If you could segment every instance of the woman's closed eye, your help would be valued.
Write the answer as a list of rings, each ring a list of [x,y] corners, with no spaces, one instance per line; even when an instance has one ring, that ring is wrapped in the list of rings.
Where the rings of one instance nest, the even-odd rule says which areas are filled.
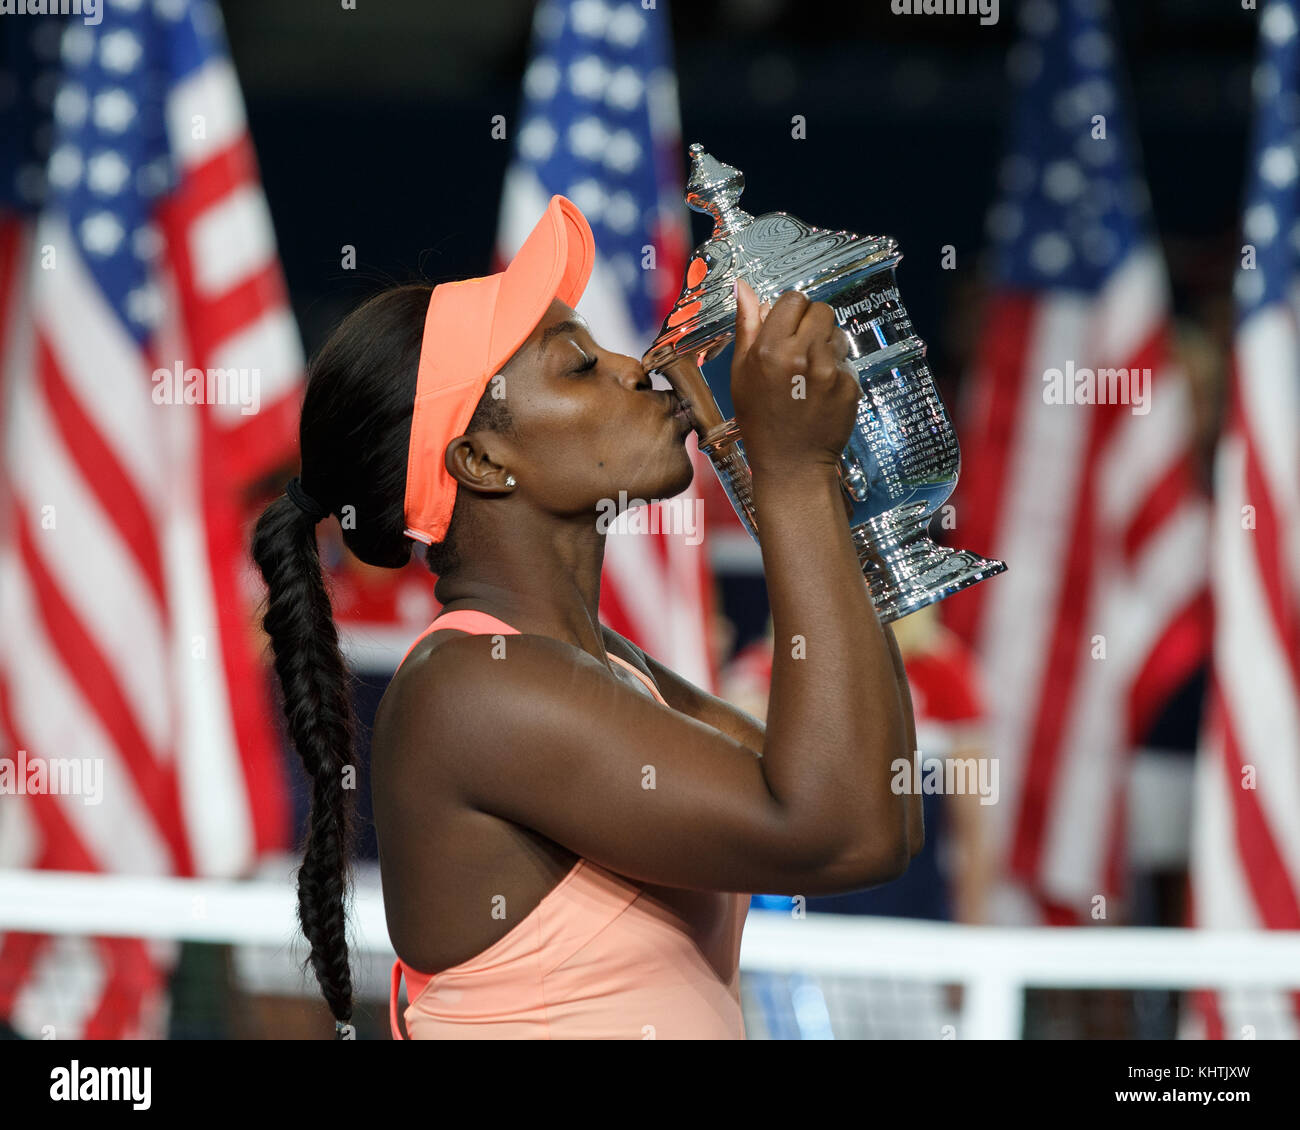
[[[585,372],[594,368],[598,362],[598,358],[593,354],[581,364],[572,369],[571,372]]]

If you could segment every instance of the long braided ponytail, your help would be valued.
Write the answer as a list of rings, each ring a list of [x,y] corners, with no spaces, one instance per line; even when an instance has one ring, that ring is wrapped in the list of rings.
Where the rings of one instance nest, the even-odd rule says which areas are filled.
[[[289,733],[311,780],[311,804],[303,863],[298,873],[298,918],[311,947],[309,961],[338,1026],[350,1023],[352,1012],[352,986],[346,936],[346,904],[350,879],[349,861],[354,840],[354,803],[343,778],[347,768],[356,766],[349,678],[339,647],[329,598],[323,583],[314,520],[285,495],[269,504],[258,523],[252,551],[270,591],[262,625],[272,641]]]
[[[302,865],[298,872],[298,918],[311,949],[308,960],[342,1037],[352,1034],[353,990],[346,933],[355,815],[354,779],[357,767],[350,676],[343,658],[323,576],[315,526],[321,515],[340,515],[344,543],[363,563],[396,569],[408,563],[412,544],[405,536],[404,502],[407,456],[420,348],[431,287],[417,282],[379,292],[343,319],[311,363],[299,428],[302,474],[291,490],[268,504],[257,522],[250,549],[269,591],[262,623],[270,639],[290,737],[311,780],[311,804]],[[467,430],[508,428],[511,420],[503,404],[485,393]],[[455,566],[455,513],[446,541],[427,547],[426,562],[437,573]]]

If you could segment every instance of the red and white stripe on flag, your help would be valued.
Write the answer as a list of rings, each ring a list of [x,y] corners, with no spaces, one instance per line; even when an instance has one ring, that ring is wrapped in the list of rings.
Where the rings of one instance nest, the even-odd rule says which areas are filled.
[[[1008,562],[1007,577],[962,595],[945,611],[948,622],[976,643],[988,684],[990,748],[1001,758],[1002,799],[993,822],[1007,884],[1000,912],[1010,919],[1064,923],[1089,920],[1096,896],[1121,892],[1128,757],[1160,706],[1203,659],[1205,512],[1189,463],[1191,412],[1186,381],[1170,360],[1163,266],[1155,252],[1144,248],[1123,265],[1095,300],[1005,294],[994,299],[974,387],[973,412],[962,425],[963,469],[956,506],[961,540]],[[1045,403],[1042,374],[1067,358],[1087,358],[1091,367],[1150,368],[1150,413],[1137,415],[1125,404],[1074,406]]]
[[[102,795],[5,795],[0,818],[0,865],[145,875],[240,876],[264,853],[288,844],[288,805],[253,624],[253,588],[242,499],[251,479],[293,456],[303,367],[235,74],[223,47],[196,58],[198,18],[208,45],[221,37],[210,6],[172,5],[132,17],[166,21],[159,37],[106,21],[99,27],[69,23],[59,90],[70,115],[94,77],[71,66],[106,59],[120,77],[148,64],[171,77],[161,95],[174,183],[155,200],[147,226],[129,235],[154,248],[147,287],[128,296],[130,309],[150,321],[148,334],[130,333],[95,254],[112,250],[112,206],[91,214],[92,234],[67,196],[51,193],[35,224],[8,218],[3,242],[3,522],[0,529],[0,718],[7,754],[32,760],[76,759],[102,770]],[[0,942],[0,1014],[26,1036],[117,1038],[165,1034],[167,980],[177,946],[131,939],[65,939],[9,934]],[[249,369],[258,402],[159,403],[155,371]],[[86,176],[105,178],[135,156],[130,117],[117,116],[123,138]],[[75,132],[61,120],[56,132],[60,187],[69,194]],[[141,42],[180,54],[149,58]],[[99,106],[122,110],[121,92]]]
[[[993,912],[1007,921],[1083,922],[1121,917],[1112,901],[1122,889],[1129,759],[1170,696],[1202,664],[1207,646],[1205,583],[1207,507],[1194,481],[1190,389],[1171,355],[1168,283],[1154,237],[1120,82],[1109,5],[1046,1],[1020,10],[1022,36],[1009,68],[1019,90],[1000,180],[1003,196],[990,215],[997,271],[978,363],[958,430],[964,455],[955,504],[957,541],[1008,563],[1008,574],[945,603],[944,618],[976,648],[987,679],[990,747],[1001,760],[1002,801],[993,808],[993,830],[1005,881]]]
[[[1193,824],[1191,923],[1222,930],[1300,929],[1300,332],[1300,94],[1300,2],[1272,0],[1260,9],[1260,62],[1255,78],[1257,116],[1245,207],[1243,260],[1235,281],[1239,320],[1232,362],[1226,419],[1216,458],[1211,580],[1215,613],[1211,697],[1198,760]],[[1198,1029],[1211,1038],[1300,1038],[1300,991],[1263,987],[1198,994]]]

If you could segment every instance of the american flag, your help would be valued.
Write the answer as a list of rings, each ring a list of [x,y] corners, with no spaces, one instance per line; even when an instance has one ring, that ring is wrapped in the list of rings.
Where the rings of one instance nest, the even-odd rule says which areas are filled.
[[[1195,483],[1189,387],[1171,359],[1168,284],[1138,166],[1133,122],[1125,109],[1105,0],[1030,0],[1020,9],[1022,33],[1008,60],[1016,98],[1009,151],[1000,168],[1000,197],[989,216],[996,268],[981,350],[959,431],[964,455],[955,513],[959,540],[1010,564],[1007,576],[948,603],[945,616],[978,650],[989,686],[990,749],[1001,759],[1002,798],[993,816],[995,839],[1007,880],[993,913],[1004,921],[1071,923],[1118,917],[1114,905],[1093,900],[1121,892],[1128,760],[1164,704],[1205,659],[1207,506]],[[1108,369],[1149,371],[1150,381],[1101,386],[1101,403],[1080,403],[1078,377]],[[1074,403],[1051,402],[1068,382]]]
[[[1260,60],[1253,78],[1256,119],[1244,212],[1242,261],[1235,282],[1238,317],[1225,424],[1216,456],[1211,581],[1215,613],[1210,709],[1202,739],[1195,791],[1192,860],[1192,920],[1195,925],[1221,929],[1300,929],[1300,333],[1300,12],[1298,0],[1270,0],[1259,10]],[[1300,1038],[1300,994],[1235,991],[1201,998],[1205,1034],[1215,1038]]]
[[[587,217],[595,238],[598,259],[578,308],[603,347],[640,358],[678,295],[689,247],[689,232],[683,200],[682,155],[667,2],[645,9],[639,0],[544,0],[535,9],[531,50],[504,188],[496,250],[498,269],[516,252],[554,193],[572,199]],[[700,479],[713,472],[696,452],[696,481],[685,496],[652,505],[660,511],[656,534],[637,533],[630,512],[609,530],[600,611],[605,623],[699,686],[713,690],[716,668],[710,645],[711,592],[705,544],[685,523],[702,509]]]
[[[0,340],[3,392],[0,552],[0,753],[12,760],[90,759],[103,769],[102,802],[55,794],[0,797],[0,866],[157,875],[239,877],[265,851],[286,847],[289,810],[252,623],[255,588],[246,556],[242,495],[253,479],[292,455],[304,365],[217,4],[187,0],[106,0],[97,25],[78,17],[7,17],[3,166],[0,175]],[[177,946],[129,939],[62,939],[10,934],[0,947],[0,1014],[23,1034],[99,1038],[163,1035],[167,977]]]

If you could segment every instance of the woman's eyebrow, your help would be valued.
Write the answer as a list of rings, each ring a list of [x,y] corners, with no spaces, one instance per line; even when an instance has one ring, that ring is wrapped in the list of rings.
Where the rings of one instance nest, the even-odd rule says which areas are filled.
[[[552,339],[565,333],[581,330],[590,334],[590,328],[585,320],[579,316],[574,319],[567,319],[551,326],[544,330],[537,347],[538,358],[542,355]]]

